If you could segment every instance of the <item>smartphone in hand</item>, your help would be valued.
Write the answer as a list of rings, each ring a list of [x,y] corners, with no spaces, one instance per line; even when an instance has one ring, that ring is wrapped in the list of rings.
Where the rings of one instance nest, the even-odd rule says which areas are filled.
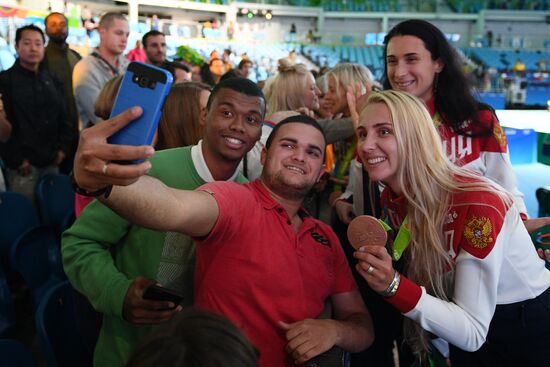
[[[108,138],[108,143],[113,144],[132,145],[137,146],[146,145],[150,145],[157,128],[165,99],[169,92],[173,79],[171,74],[166,70],[150,65],[138,62],[131,62],[126,70],[111,113],[111,118],[134,106],[140,106],[143,110],[142,115]],[[141,161],[136,161],[130,162],[126,161],[118,163],[138,163]]]
[[[143,295],[144,300],[145,299],[159,301],[166,301],[174,303],[174,308],[178,306],[183,300],[183,295],[178,292],[174,290],[163,287],[157,284],[152,284],[146,289]]]

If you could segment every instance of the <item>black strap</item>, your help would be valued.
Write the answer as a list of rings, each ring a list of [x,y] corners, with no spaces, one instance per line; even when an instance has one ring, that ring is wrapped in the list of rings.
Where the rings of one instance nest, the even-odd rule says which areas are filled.
[[[248,180],[248,158],[247,160],[248,152],[243,158],[243,174]]]
[[[380,192],[378,183],[371,181],[366,171],[362,168],[363,182],[363,188],[364,214],[369,215],[375,216],[377,218],[381,218],[381,213]]]
[[[104,62],[110,69],[114,75],[115,76],[119,75],[119,70],[110,63],[98,53],[95,51],[91,53],[92,56]]]

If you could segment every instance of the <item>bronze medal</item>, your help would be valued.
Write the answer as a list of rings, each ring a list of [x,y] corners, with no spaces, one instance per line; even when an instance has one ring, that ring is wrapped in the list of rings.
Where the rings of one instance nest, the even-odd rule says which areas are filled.
[[[347,235],[350,243],[356,250],[363,246],[386,246],[387,236],[386,231],[380,222],[374,216],[362,215],[353,219],[348,226]]]

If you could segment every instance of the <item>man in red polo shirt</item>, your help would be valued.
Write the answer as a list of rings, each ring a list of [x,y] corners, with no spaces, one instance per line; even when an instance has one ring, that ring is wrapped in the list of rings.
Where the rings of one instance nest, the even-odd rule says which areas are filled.
[[[195,191],[173,190],[151,177],[143,177],[128,187],[115,187],[108,199],[100,200],[131,221],[157,230],[182,232],[197,238],[197,254],[195,296],[197,306],[222,313],[242,328],[260,352],[260,365],[266,367],[300,364],[336,346],[352,352],[359,351],[369,346],[374,338],[371,320],[358,292],[337,237],[327,225],[309,216],[301,207],[303,199],[321,175],[326,140],[321,128],[314,120],[304,116],[292,116],[276,125],[262,153],[263,172],[260,180],[245,185],[218,182],[205,185]],[[122,183],[121,178],[137,177],[146,166],[120,167],[111,162],[104,183],[99,183],[97,175],[90,181],[84,165],[77,161],[75,168],[75,179],[85,190],[96,190],[111,182]],[[238,131],[249,127],[236,125],[223,137],[229,150],[239,147]],[[118,153],[126,152],[133,157],[145,157],[146,147],[118,147]],[[317,319],[328,299],[332,302],[333,319]],[[133,113],[129,112],[118,120],[129,121]],[[111,126],[119,129],[120,123]]]

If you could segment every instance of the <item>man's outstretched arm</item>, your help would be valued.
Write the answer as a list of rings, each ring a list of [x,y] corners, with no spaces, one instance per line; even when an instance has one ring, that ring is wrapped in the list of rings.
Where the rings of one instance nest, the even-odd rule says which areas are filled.
[[[157,179],[147,176],[143,176],[134,183],[126,187],[115,186],[107,199],[99,198],[102,202],[124,218],[138,225],[156,230],[178,232],[193,236],[205,236],[211,231],[219,215],[219,208],[217,202],[211,194],[203,191],[197,191],[181,190],[170,188]]]
[[[169,188],[159,181],[150,177],[144,177],[151,167],[150,162],[144,161],[138,164],[118,164],[113,161],[126,161],[150,158],[154,153],[152,146],[133,146],[109,144],[106,139],[141,115],[143,109],[134,107],[110,119],[84,130],[81,134],[74,164],[73,173],[76,182],[82,189],[92,192],[114,184],[113,189],[108,198],[100,195],[99,200],[130,221],[145,227],[165,231],[175,231],[194,236],[207,235],[217,220],[219,210],[215,200],[209,193],[177,190]]]

